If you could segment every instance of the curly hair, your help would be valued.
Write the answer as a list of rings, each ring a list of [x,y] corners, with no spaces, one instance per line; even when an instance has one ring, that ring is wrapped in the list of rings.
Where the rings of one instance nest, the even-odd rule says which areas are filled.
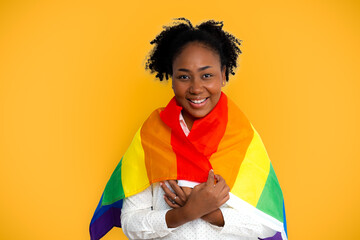
[[[149,69],[152,73],[156,73],[156,77],[162,81],[165,77],[167,81],[170,75],[172,77],[172,65],[173,61],[181,52],[187,43],[192,42],[199,42],[209,47],[219,55],[222,67],[226,66],[226,81],[229,81],[229,74],[235,75],[234,71],[236,68],[238,55],[242,53],[239,47],[241,45],[241,41],[231,34],[222,30],[223,22],[211,20],[204,22],[194,27],[188,19],[184,18],[177,18],[174,20],[180,20],[174,22],[172,26],[163,26],[164,30],[149,43],[155,45],[147,59],[145,69]]]

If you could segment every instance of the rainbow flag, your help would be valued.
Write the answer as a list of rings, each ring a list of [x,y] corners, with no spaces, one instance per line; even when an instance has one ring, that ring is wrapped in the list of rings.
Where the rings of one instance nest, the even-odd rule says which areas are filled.
[[[186,137],[179,123],[179,115],[182,107],[178,106],[173,98],[166,107],[155,110],[139,129],[129,147],[114,171],[107,184],[90,224],[90,234],[92,240],[99,239],[115,226],[121,227],[120,217],[123,199],[143,191],[153,183],[170,179],[187,180],[205,183],[210,169],[224,178],[231,189],[228,205],[241,205],[242,209],[246,209],[263,224],[277,231],[277,235],[266,239],[281,240],[287,240],[285,211],[283,195],[272,165],[259,135],[246,117],[235,104],[222,93],[219,101],[212,111],[205,117],[194,122],[190,134]]]

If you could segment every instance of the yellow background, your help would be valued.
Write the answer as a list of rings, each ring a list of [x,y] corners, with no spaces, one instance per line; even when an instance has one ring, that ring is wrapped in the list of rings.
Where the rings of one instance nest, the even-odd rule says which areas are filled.
[[[207,19],[224,20],[224,29],[243,40],[240,68],[224,90],[243,110],[263,138],[283,190],[286,205],[289,236],[291,240],[317,239],[360,239],[359,220],[360,184],[359,105],[360,75],[358,69],[360,65],[360,1],[292,1],[284,0],[262,1],[204,1],[118,1],[114,0],[96,1],[37,1],[0,1],[0,239],[89,239],[88,226],[107,180],[130,142],[137,129],[153,109],[165,105],[172,96],[170,84],[160,83],[144,69],[145,58],[151,47],[149,43],[172,18],[185,16],[196,24]],[[120,229],[114,229],[103,239],[125,239]]]

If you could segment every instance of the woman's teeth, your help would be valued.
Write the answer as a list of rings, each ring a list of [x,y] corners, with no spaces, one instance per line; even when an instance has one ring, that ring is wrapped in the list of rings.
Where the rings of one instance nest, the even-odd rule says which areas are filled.
[[[207,98],[203,98],[205,99],[197,100],[189,100],[192,102],[196,104],[199,104],[204,102]]]

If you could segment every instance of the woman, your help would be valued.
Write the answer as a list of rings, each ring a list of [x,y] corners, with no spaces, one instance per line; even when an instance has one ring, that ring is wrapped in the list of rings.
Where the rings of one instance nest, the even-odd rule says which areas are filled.
[[[90,230],[93,239],[98,239],[114,226],[122,226],[125,235],[131,239],[256,239],[262,238],[277,239],[287,239],[282,194],[266,152],[258,135],[241,111],[220,91],[229,79],[229,74],[234,74],[240,44],[239,40],[230,34],[223,31],[221,22],[207,21],[195,27],[186,19],[181,18],[175,25],[165,28],[150,44],[156,44],[145,66],[161,80],[171,77],[174,97],[165,108],[154,111],[139,130],[125,155],[110,179],[91,223]],[[94,230],[99,223],[106,222],[104,214],[109,215],[112,222],[101,230]]]

